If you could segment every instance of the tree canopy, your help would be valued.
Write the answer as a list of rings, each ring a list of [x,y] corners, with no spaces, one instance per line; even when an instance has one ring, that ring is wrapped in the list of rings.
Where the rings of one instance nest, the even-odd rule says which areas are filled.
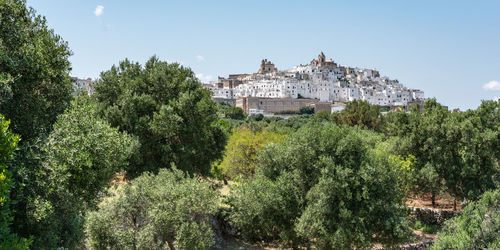
[[[224,154],[224,158],[220,166],[225,176],[233,179],[241,175],[245,179],[247,179],[253,175],[255,171],[255,167],[258,161],[257,154],[258,150],[270,143],[274,143],[282,141],[287,136],[278,133],[267,131],[268,130],[252,132],[247,128],[243,127],[236,130],[230,137]]]
[[[260,151],[256,178],[235,191],[230,201],[235,211],[232,218],[241,229],[242,235],[250,239],[265,240],[280,238],[285,241],[299,242],[312,240],[319,248],[360,247],[368,246],[375,240],[388,243],[398,240],[408,232],[402,205],[404,191],[399,183],[395,167],[389,160],[388,152],[377,147],[382,138],[372,132],[364,131],[358,128],[340,127],[328,122],[317,122],[306,125],[279,144],[271,144]]]
[[[71,52],[66,42],[52,30],[47,27],[45,18],[36,14],[34,10],[25,6],[25,0],[2,0],[0,6],[0,113],[4,114],[6,118],[12,121],[11,129],[21,136],[21,141],[29,141],[41,135],[50,133],[51,127],[55,121],[58,114],[62,113],[69,105],[72,85],[68,74],[71,68],[68,58]]]
[[[359,100],[354,100],[347,103],[344,109],[340,113],[334,112],[331,117],[332,120],[338,124],[342,124],[352,126],[356,125],[362,127],[370,129],[378,130],[378,129],[382,122],[381,118],[381,114],[378,105],[370,105],[367,101]]]
[[[161,62],[157,57],[151,57],[143,67],[138,63],[133,63],[126,59],[117,66],[113,66],[110,70],[101,73],[100,78],[95,83],[95,95],[99,112],[112,126],[138,137],[140,145],[127,170],[127,176],[132,177],[136,176],[145,171],[157,172],[159,168],[165,168],[175,164],[178,168],[191,173],[210,173],[211,162],[221,157],[226,140],[223,129],[218,126],[217,119],[216,104],[211,100],[209,91],[204,89],[191,70],[174,63]]]

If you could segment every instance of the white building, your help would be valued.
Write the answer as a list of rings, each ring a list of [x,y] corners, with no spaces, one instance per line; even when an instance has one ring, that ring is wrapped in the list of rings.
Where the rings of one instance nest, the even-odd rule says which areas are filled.
[[[245,97],[290,98],[307,98],[318,99],[323,102],[347,102],[355,100],[365,100],[374,105],[389,106],[405,106],[412,102],[424,101],[424,94],[421,90],[408,89],[396,80],[392,80],[387,77],[380,77],[378,70],[368,69],[354,68],[339,66],[332,60],[326,60],[322,52],[318,57],[306,65],[300,65],[288,70],[280,71],[275,70],[271,72],[242,75],[237,79],[243,83],[231,88],[216,88],[212,89],[213,97],[220,98],[235,99]],[[270,62],[266,61],[267,65],[275,66]]]
[[[71,77],[71,79],[73,83],[73,90],[75,94],[78,91],[86,91],[89,96],[93,94],[94,92],[94,90],[92,84],[92,78],[82,79],[75,77]]]

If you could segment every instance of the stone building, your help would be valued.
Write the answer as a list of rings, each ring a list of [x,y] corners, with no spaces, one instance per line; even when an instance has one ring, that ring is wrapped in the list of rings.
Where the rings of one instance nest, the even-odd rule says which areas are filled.
[[[258,73],[230,75],[226,78],[219,77],[216,84],[217,88],[212,90],[213,97],[232,99],[255,97],[259,98],[294,99],[306,98],[328,103],[339,102],[347,102],[355,100],[365,100],[374,105],[389,106],[406,106],[410,103],[418,102],[424,100],[424,94],[421,90],[410,89],[404,86],[397,80],[381,77],[378,70],[372,69],[340,66],[331,59],[327,59],[322,51],[316,59],[305,65],[299,65],[287,70],[278,71],[274,64],[266,59],[262,60]]]
[[[258,74],[262,74],[273,73],[277,72],[277,69],[274,64],[267,60],[268,59],[263,59],[261,62],[260,68],[259,69]]]
[[[319,100],[313,99],[306,99],[284,98],[269,98],[249,97],[245,97],[236,99],[235,106],[243,109],[245,113],[249,114],[251,110],[260,110],[266,113],[274,113],[284,111],[299,111],[300,108],[307,106],[312,106],[320,101]]]
[[[94,92],[94,90],[92,84],[92,78],[82,79],[75,77],[71,77],[71,81],[73,82],[73,92],[75,93],[79,91],[86,91],[89,96],[93,94]]]

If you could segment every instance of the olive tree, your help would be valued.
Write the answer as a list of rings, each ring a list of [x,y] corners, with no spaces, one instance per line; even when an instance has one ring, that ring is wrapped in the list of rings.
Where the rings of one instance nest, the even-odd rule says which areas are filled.
[[[383,139],[376,133],[346,126],[341,128],[330,122],[317,122],[306,125],[279,144],[271,144],[259,152],[259,162],[256,169],[256,178],[236,189],[228,202],[234,209],[231,217],[243,236],[250,239],[264,240],[281,239],[286,243],[295,244],[308,242],[322,248],[341,248],[366,247],[376,242],[391,244],[405,237],[409,231],[405,218],[405,213],[403,208],[404,186],[399,176],[401,165],[390,158],[389,152],[379,145]]]
[[[217,191],[211,188],[210,184],[206,182],[201,182],[194,178],[187,177],[183,172],[175,169],[163,169],[156,175],[147,172],[133,180],[128,184],[119,187],[100,203],[98,210],[88,213],[86,217],[85,228],[87,236],[87,246],[91,249],[159,249],[206,249],[214,245],[214,236],[209,221],[209,215],[215,212],[219,199]]]
[[[126,167],[128,158],[134,149],[136,144],[132,138],[126,134],[119,132],[117,128],[111,128],[107,122],[97,116],[96,108],[83,98],[73,101],[71,108],[59,116],[52,131],[37,154],[39,158],[40,166],[35,165],[37,173],[34,177],[38,190],[30,190],[30,195],[25,203],[26,215],[23,227],[18,226],[18,230],[22,230],[24,234],[33,236],[33,248],[39,249],[60,247],[71,248],[79,245],[83,234],[83,213],[89,208],[94,207],[99,195],[109,183],[115,173]]]

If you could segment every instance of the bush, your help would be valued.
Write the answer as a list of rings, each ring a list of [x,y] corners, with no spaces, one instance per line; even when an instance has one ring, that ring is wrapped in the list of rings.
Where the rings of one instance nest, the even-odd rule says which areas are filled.
[[[87,247],[91,249],[163,249],[167,248],[190,249],[207,249],[214,244],[214,236],[209,221],[208,215],[215,213],[219,198],[218,192],[212,189],[209,183],[200,182],[194,178],[186,177],[183,172],[174,168],[170,170],[163,169],[156,175],[145,173],[128,184],[119,187],[115,190],[115,194],[103,200],[99,206],[99,210],[87,213],[85,227],[87,238]]]
[[[252,241],[261,241],[259,240],[271,241],[275,239],[282,239],[285,241],[295,240],[294,223],[294,219],[299,211],[293,211],[299,208],[296,200],[293,196],[293,187],[283,178],[280,182],[275,182],[267,178],[260,176],[243,185],[236,190],[232,191],[229,199],[229,203],[233,210],[230,216],[231,221],[236,225],[239,230],[240,234],[244,239]]]
[[[435,225],[424,225],[421,229],[422,232],[431,234],[435,233],[438,229],[439,228]]]
[[[466,206],[461,215],[445,222],[444,228],[438,235],[432,249],[500,249],[500,217],[500,189],[484,193],[481,199],[475,202],[472,202]]]

